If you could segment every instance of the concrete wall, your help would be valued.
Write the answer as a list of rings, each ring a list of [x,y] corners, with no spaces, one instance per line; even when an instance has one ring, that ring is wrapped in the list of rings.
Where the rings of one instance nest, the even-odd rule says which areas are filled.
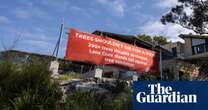
[[[180,42],[176,42],[172,43],[169,43],[165,45],[162,46],[162,47],[171,52],[172,52],[172,48],[176,48],[177,52],[177,56],[184,56],[184,44]]]
[[[184,38],[185,42],[184,47],[184,56],[186,57],[187,56],[191,56],[192,54],[192,39],[190,38]]]

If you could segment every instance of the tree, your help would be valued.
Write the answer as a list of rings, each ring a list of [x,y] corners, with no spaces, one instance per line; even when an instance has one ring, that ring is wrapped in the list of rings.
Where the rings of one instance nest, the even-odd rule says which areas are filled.
[[[160,45],[163,45],[168,43],[167,39],[165,37],[161,36],[156,36],[152,37],[147,35],[140,35],[142,36],[138,36],[138,38],[144,41],[149,42],[155,41],[156,42]]]
[[[147,42],[152,42],[152,40],[151,36],[146,35],[145,35],[138,36],[139,39]]]
[[[164,24],[169,23],[173,23],[178,24],[185,28],[192,30],[197,33],[200,34],[208,34],[208,25],[207,27],[208,21],[208,0],[178,0],[179,4],[172,8],[166,15],[162,16],[161,21]],[[190,9],[192,12],[190,15]],[[187,11],[188,9],[189,11]]]
[[[165,37],[161,36],[154,36],[153,39],[155,41],[160,45],[163,45],[168,43],[167,39]]]

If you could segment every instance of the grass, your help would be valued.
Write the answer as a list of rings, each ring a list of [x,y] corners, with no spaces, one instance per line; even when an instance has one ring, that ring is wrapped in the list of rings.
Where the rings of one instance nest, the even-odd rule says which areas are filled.
[[[59,76],[59,80],[65,80],[63,81],[67,80],[78,79],[80,79],[80,75],[78,74],[63,74]]]

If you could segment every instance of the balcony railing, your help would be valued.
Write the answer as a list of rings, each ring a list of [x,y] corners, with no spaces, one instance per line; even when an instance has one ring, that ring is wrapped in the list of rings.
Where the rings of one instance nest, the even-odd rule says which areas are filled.
[[[203,53],[208,52],[208,44],[206,43],[207,44],[202,44],[194,46],[192,46],[192,49],[193,55]]]

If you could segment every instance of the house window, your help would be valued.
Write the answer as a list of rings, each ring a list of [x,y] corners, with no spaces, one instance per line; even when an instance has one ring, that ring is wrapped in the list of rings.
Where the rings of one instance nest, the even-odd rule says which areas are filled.
[[[208,39],[192,39],[192,49],[193,55],[196,54],[205,53],[203,52],[208,52]]]
[[[201,44],[205,44],[205,39],[192,39],[192,46],[196,46]]]
[[[205,40],[206,44],[208,44],[208,39]]]
[[[175,46],[173,49],[172,47],[172,52],[174,57],[177,57],[177,48]]]
[[[192,46],[193,52],[193,54],[198,54],[206,52],[208,52],[208,44],[199,44],[201,45]]]
[[[206,46],[205,47],[205,51],[208,52],[208,39],[206,39],[205,42]]]
[[[197,53],[203,53],[205,48],[204,49],[204,45],[200,45],[196,47],[197,51]]]

